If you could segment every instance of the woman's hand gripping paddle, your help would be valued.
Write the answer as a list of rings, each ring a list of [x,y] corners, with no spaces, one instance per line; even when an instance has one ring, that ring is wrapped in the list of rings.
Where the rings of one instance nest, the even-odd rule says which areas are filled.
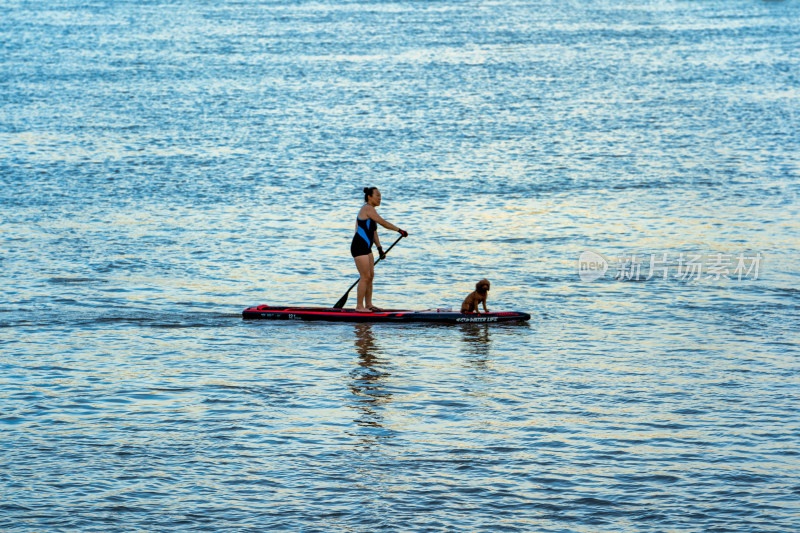
[[[333,307],[335,309],[342,309],[346,303],[349,295],[349,292],[357,285],[360,280],[360,277],[344,294],[339,300]],[[384,252],[384,256],[379,258],[374,264],[378,264],[385,255],[405,236],[402,233],[395,242]],[[407,233],[404,234],[407,235]]]

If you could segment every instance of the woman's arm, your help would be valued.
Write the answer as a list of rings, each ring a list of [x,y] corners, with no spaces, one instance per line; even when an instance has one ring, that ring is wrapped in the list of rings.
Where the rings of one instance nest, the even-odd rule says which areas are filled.
[[[373,206],[367,205],[365,207],[366,215],[377,223],[386,228],[392,231],[398,231],[401,229],[396,226],[384,220],[377,212]]]

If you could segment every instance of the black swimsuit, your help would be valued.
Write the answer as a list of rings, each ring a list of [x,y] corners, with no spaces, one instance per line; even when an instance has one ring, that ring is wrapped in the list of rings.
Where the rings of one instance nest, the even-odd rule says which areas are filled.
[[[351,244],[351,255],[354,257],[371,254],[371,249],[374,239],[374,232],[376,227],[376,223],[370,219],[363,220],[357,217],[357,230],[355,235]]]

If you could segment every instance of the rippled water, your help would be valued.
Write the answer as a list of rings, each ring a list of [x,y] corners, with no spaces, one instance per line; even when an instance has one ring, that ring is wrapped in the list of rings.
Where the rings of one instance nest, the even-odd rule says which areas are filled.
[[[0,292],[0,529],[7,531],[783,531],[800,530],[798,367],[800,204],[800,3],[793,1],[618,2],[451,2],[79,2],[5,1],[0,26]],[[332,305],[357,277],[348,251],[362,186],[382,188],[381,215],[411,232],[376,269],[376,305],[407,308],[456,307],[480,277],[493,281],[488,308],[531,311],[531,324],[440,326],[243,322],[240,310],[254,303]],[[678,279],[681,255],[763,256],[758,277]],[[614,280],[629,254],[667,256],[668,279]],[[578,256],[588,249],[609,259],[609,273],[594,282],[579,277]]]

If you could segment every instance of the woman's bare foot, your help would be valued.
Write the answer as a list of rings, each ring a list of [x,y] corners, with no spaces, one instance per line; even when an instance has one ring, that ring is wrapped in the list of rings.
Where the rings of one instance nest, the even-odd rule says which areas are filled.
[[[360,307],[356,307],[355,310],[356,312],[367,313],[371,313],[372,311],[371,309],[364,307],[358,308]]]

